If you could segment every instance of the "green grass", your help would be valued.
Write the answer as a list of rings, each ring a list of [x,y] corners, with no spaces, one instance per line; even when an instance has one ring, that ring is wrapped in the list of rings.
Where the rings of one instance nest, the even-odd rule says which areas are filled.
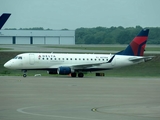
[[[13,50],[10,48],[0,48],[0,50]]]
[[[139,64],[126,67],[118,68],[111,70],[105,71],[105,76],[110,76],[115,77],[113,76],[120,77],[138,77],[136,76],[143,77],[160,77],[160,55],[157,55],[157,54],[153,56],[157,56],[150,61],[145,63],[141,63]],[[23,53],[21,52],[0,52],[0,75],[3,76],[21,76],[22,74],[23,73],[19,70],[13,70],[7,69],[3,67],[4,63],[6,62],[17,55],[18,54]],[[50,76],[52,75],[48,75],[46,71],[41,71],[35,70],[37,71],[29,71],[27,72],[29,76],[34,76],[34,74],[42,74],[42,76]],[[95,73],[89,73],[85,76],[95,76]]]

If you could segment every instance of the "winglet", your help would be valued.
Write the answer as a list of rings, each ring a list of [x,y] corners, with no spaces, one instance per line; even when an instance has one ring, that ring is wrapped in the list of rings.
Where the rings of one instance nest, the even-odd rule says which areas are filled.
[[[3,13],[0,17],[0,29],[1,29],[7,20],[10,16],[12,14],[8,13]]]
[[[126,49],[115,54],[121,55],[125,55],[138,56],[143,56],[144,53],[147,40],[148,39],[149,29],[142,29],[140,33],[133,39]]]

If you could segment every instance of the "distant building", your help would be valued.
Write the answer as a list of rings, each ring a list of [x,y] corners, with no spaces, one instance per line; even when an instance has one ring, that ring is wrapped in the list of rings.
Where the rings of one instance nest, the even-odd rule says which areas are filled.
[[[74,45],[75,43],[75,31],[73,30],[0,30],[0,44],[47,44],[68,45]]]

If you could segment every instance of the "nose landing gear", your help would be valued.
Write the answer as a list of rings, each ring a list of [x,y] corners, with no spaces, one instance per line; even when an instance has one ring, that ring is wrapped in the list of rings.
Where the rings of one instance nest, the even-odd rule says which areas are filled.
[[[28,70],[22,70],[24,79],[26,76],[27,78],[27,73],[26,75],[27,71]]]

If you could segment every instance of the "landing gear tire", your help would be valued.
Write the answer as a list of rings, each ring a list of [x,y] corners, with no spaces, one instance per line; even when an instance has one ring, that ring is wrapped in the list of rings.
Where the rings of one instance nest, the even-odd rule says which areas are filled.
[[[78,77],[82,77],[80,78],[84,77],[84,74],[83,73],[78,73]]]
[[[76,77],[78,75],[75,73],[71,73],[71,77]]]
[[[27,78],[27,73],[26,75],[27,71],[28,70],[22,70],[24,79],[26,76]]]
[[[27,78],[27,74],[23,74],[24,79],[26,76]]]

